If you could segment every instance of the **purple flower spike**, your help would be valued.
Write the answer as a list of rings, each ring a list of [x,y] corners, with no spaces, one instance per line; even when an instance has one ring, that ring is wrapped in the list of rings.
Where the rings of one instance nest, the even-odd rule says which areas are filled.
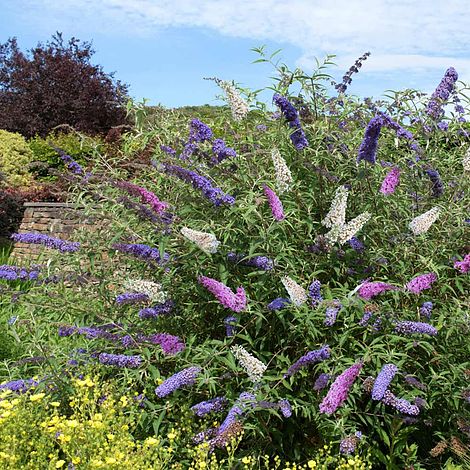
[[[268,187],[269,186],[264,185],[263,188],[265,194],[268,200],[273,216],[276,221],[282,221],[285,217],[282,203],[279,198],[273,190]]]
[[[125,293],[118,295],[116,298],[116,303],[119,305],[124,305],[140,303],[149,301],[149,297],[147,294],[141,293]]]
[[[395,332],[407,335],[414,334],[425,334],[433,336],[437,335],[438,332],[436,328],[431,325],[427,323],[422,322],[406,321],[401,321],[396,324],[395,328]]]
[[[114,249],[123,253],[131,254],[136,257],[146,261],[155,262],[158,264],[163,264],[169,261],[169,254],[165,252],[162,256],[160,253],[160,250],[156,248],[151,248],[150,246],[143,244],[131,244],[117,243],[113,245]]]
[[[0,265],[0,279],[9,281],[20,280],[22,281],[35,280],[39,277],[40,271],[39,267],[28,268],[11,265]]]
[[[66,241],[56,238],[51,237],[43,234],[37,233],[16,233],[10,237],[17,242],[24,243],[39,244],[49,248],[56,249],[62,252],[74,252],[78,251],[80,247],[80,243],[76,242],[72,242]]]
[[[192,119],[190,123],[190,127],[189,142],[202,142],[207,141],[212,139],[213,133],[209,126],[197,119]]]
[[[13,392],[20,393],[24,393],[32,388],[36,387],[39,383],[38,381],[32,379],[28,379],[24,380],[20,379],[0,384],[0,390],[9,390]]]
[[[155,392],[158,397],[162,398],[185,386],[190,386],[195,384],[197,376],[198,376],[202,369],[196,366],[186,368],[167,379],[155,389]]]
[[[287,399],[280,399],[278,403],[280,411],[285,418],[288,418],[292,416],[292,407],[290,403]]]
[[[459,270],[459,271],[464,274],[470,272],[470,253],[469,253],[464,257],[463,261],[455,261],[454,266],[455,269]]]
[[[330,415],[334,413],[338,408],[347,398],[349,390],[358,376],[363,364],[359,362],[348,368],[340,375],[336,379],[331,386],[327,394],[319,406],[320,412]]]
[[[410,404],[407,400],[396,397],[393,393],[388,390],[386,390],[383,397],[382,402],[387,405],[391,406],[401,413],[409,415],[415,416],[419,414],[419,410],[418,406]]]
[[[223,306],[232,310],[235,312],[241,312],[246,308],[247,302],[245,291],[242,287],[238,287],[235,295],[229,287],[214,279],[203,276],[199,276],[199,283],[212,293]]]
[[[382,125],[382,119],[380,116],[376,116],[371,119],[366,128],[364,137],[359,149],[357,160],[358,163],[363,160],[367,161],[368,163],[375,164],[376,160],[376,156],[379,138]]]
[[[306,354],[297,360],[294,364],[290,366],[287,372],[284,376],[284,378],[290,377],[302,368],[314,363],[320,362],[330,357],[330,350],[328,344],[319,349],[311,351]]]
[[[210,413],[215,412],[219,412],[226,408],[227,403],[227,399],[224,397],[216,397],[216,398],[201,402],[191,407],[191,409],[198,417],[202,417]]]
[[[337,315],[340,310],[341,310],[342,306],[342,305],[338,300],[334,300],[331,305],[326,308],[324,324],[329,327],[334,325],[336,321]]]
[[[315,381],[313,388],[313,390],[317,391],[321,391],[322,390],[327,386],[329,381],[331,377],[329,374],[325,373],[321,373]]]
[[[173,310],[175,304],[174,304],[173,300],[166,300],[165,302],[156,304],[154,307],[141,309],[138,314],[141,319],[147,319],[156,318],[162,315],[166,315],[170,314]]]
[[[140,366],[142,362],[142,358],[139,355],[131,356],[120,354],[112,354],[102,353],[98,355],[98,359],[101,364],[115,366],[125,368],[136,368]]]
[[[363,252],[365,248],[364,244],[356,237],[352,237],[352,238],[348,240],[348,242],[352,249],[359,253]]]
[[[197,173],[175,165],[163,164],[165,172],[176,176],[183,181],[190,183],[194,188],[200,190],[204,196],[208,199],[217,207],[223,204],[233,205],[235,202],[235,198],[229,194],[225,194],[220,188],[214,187],[209,179],[198,174]]]
[[[433,307],[433,303],[429,301],[428,302],[424,302],[420,308],[420,314],[428,319],[430,319]]]
[[[267,306],[268,310],[274,311],[276,310],[280,310],[286,307],[291,303],[290,299],[284,298],[277,298],[270,302]]]
[[[283,96],[276,93],[273,98],[274,103],[280,108],[283,115],[290,127],[294,130],[290,137],[292,142],[294,146],[297,150],[301,150],[309,145],[308,141],[302,128],[300,122],[298,113],[294,106]]]
[[[440,83],[432,95],[430,100],[426,108],[426,113],[431,117],[436,120],[440,120],[444,113],[443,108],[442,110],[443,105],[448,99],[451,93],[454,89],[455,84],[458,79],[458,74],[456,70],[451,66],[446,72]]]
[[[409,291],[415,294],[419,294],[422,291],[431,288],[431,285],[437,280],[437,276],[434,272],[421,275],[417,276],[408,282],[406,286]]]
[[[274,261],[266,256],[254,256],[250,258],[246,258],[246,255],[242,254],[238,254],[233,252],[229,252],[227,256],[228,260],[233,263],[238,263],[246,266],[255,267],[262,270],[269,271],[274,268]]]
[[[396,374],[398,370],[397,366],[393,364],[387,364],[383,366],[374,383],[372,391],[372,399],[378,401],[382,400],[385,392]]]
[[[229,316],[224,319],[224,323],[226,328],[226,336],[228,337],[232,337],[234,336],[236,332],[236,328],[237,318],[233,316]]]
[[[364,282],[358,290],[358,295],[365,300],[369,300],[373,297],[385,291],[392,290],[397,290],[397,287],[383,282]]]
[[[380,190],[381,193],[385,195],[389,195],[394,193],[399,183],[400,171],[398,167],[393,167],[388,173],[382,183]]]
[[[323,300],[323,298],[321,294],[321,284],[319,280],[314,280],[311,284],[308,289],[308,294],[311,299],[311,303],[312,307],[317,307]]]

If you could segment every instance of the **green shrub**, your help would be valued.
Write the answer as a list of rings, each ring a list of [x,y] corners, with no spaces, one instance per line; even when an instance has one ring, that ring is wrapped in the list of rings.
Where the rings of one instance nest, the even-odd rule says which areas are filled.
[[[56,179],[51,170],[59,171],[63,169],[63,163],[54,147],[58,147],[80,164],[84,166],[92,167],[96,156],[99,151],[103,149],[103,143],[99,137],[91,137],[75,132],[53,132],[44,138],[39,136],[30,139],[28,143],[34,158],[34,164],[32,169],[38,179]]]
[[[0,170],[4,177],[4,184],[8,186],[17,188],[29,186],[34,181],[28,169],[30,164],[33,160],[33,154],[26,141],[20,134],[8,132],[0,129]]]

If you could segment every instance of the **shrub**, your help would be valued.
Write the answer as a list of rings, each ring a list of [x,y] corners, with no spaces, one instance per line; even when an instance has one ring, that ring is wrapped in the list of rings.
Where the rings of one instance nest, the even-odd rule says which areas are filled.
[[[28,170],[29,166],[33,159],[33,154],[24,138],[19,133],[13,133],[0,129],[0,168],[4,178],[4,185],[19,188],[31,185],[33,179]]]
[[[335,458],[355,445],[362,456],[368,451],[374,468],[443,468],[449,455],[466,462],[470,424],[468,376],[470,351],[467,295],[469,277],[454,268],[454,261],[465,257],[470,185],[461,165],[468,148],[466,125],[453,117],[446,132],[426,112],[422,96],[396,93],[397,104],[359,101],[346,95],[330,98],[321,86],[311,86],[325,78],[322,71],[306,80],[304,73],[293,74],[304,92],[302,111],[310,124],[306,125],[291,103],[284,83],[278,84],[276,100],[286,118],[258,109],[247,121],[233,122],[223,114],[211,129],[197,118],[181,126],[180,116],[171,113],[149,130],[142,124],[123,139],[132,153],[153,144],[153,162],[142,162],[128,182],[129,172],[103,159],[88,180],[77,174],[77,199],[88,206],[89,214],[105,220],[96,231],[77,237],[83,247],[75,253],[59,253],[46,274],[58,274],[64,282],[39,283],[23,299],[32,316],[13,326],[28,355],[47,344],[50,361],[31,370],[47,376],[80,350],[78,365],[98,364],[108,380],[124,390],[130,379],[147,398],[141,421],[142,432],[167,436],[180,418],[192,412],[187,434],[203,440],[219,460],[237,437],[236,456],[247,466],[267,453],[305,465],[326,444]]]
[[[92,134],[106,133],[111,127],[125,123],[125,111],[123,107],[126,100],[127,86],[115,80],[113,74],[106,74],[100,65],[92,65],[91,60],[94,53],[90,43],[73,38],[66,43],[60,33],[56,33],[46,45],[40,43],[26,54],[20,51],[15,37],[0,45],[0,108],[2,112],[0,118],[0,128],[19,133],[29,138],[37,134],[45,136],[57,126],[67,124],[78,130]]]

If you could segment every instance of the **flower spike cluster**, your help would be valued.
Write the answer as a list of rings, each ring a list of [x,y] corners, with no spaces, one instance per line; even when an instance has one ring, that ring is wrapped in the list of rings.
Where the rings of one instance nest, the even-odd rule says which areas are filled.
[[[224,284],[214,279],[200,275],[199,279],[199,283],[212,293],[223,306],[232,310],[235,312],[241,312],[246,308],[247,302],[245,291],[242,287],[238,287],[235,295],[232,290]]]

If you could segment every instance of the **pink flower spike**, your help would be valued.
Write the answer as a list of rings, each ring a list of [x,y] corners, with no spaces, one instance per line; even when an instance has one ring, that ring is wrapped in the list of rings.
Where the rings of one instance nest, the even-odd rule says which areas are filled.
[[[204,276],[200,276],[198,280],[201,285],[205,287],[208,291],[212,293],[223,306],[232,310],[235,312],[241,312],[246,308],[247,302],[245,291],[241,286],[237,288],[236,294],[228,287],[222,283],[214,279]]]
[[[272,212],[273,217],[277,221],[282,221],[285,217],[283,209],[282,203],[279,198],[273,190],[268,187],[269,186],[264,185],[263,188]]]
[[[388,283],[380,282],[365,282],[361,284],[358,290],[358,295],[365,300],[369,300],[373,297],[385,291],[392,290],[396,290],[399,288]]]
[[[398,186],[400,179],[400,169],[397,167],[393,167],[388,173],[382,183],[380,190],[381,193],[385,195],[389,195],[394,193],[397,186]]]
[[[429,273],[421,275],[415,277],[408,282],[406,286],[408,290],[415,294],[419,294],[423,290],[429,289],[433,283],[437,280],[437,275],[434,273]]]
[[[468,273],[470,272],[470,253],[469,253],[464,257],[463,261],[456,261],[454,264],[454,268],[458,270],[463,274]]]
[[[359,362],[348,368],[340,375],[339,375],[331,386],[327,394],[319,406],[320,412],[330,415],[334,413],[337,409],[347,398],[349,390],[358,376],[363,364]]]

